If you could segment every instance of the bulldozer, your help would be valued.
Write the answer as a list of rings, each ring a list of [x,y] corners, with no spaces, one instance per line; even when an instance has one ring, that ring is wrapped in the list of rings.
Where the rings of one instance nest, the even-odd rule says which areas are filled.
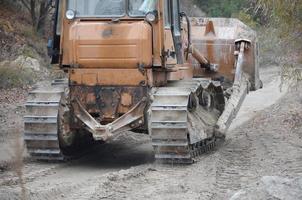
[[[224,139],[229,128],[248,93],[261,87],[258,68],[258,45],[256,33],[240,21],[235,19],[192,17],[181,11],[180,0],[56,0],[54,19],[53,39],[49,41],[48,46],[52,64],[64,72],[68,78],[55,80],[48,86],[41,86],[30,92],[26,104],[26,114],[24,118],[24,139],[29,155],[38,160],[63,160],[72,155],[75,150],[85,148],[91,141],[108,142],[126,131],[149,135],[154,149],[155,160],[165,163],[189,164],[194,162],[199,155],[213,148],[217,142]]]

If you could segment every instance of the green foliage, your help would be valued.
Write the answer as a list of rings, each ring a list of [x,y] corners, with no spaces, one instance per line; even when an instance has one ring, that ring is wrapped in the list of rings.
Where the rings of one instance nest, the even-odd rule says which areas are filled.
[[[22,55],[26,56],[24,57],[36,58],[37,56],[35,51],[31,48],[27,46],[25,46],[22,52]]]
[[[195,0],[195,2],[203,11],[207,13],[208,16],[213,17],[231,17],[236,15],[247,5],[247,1],[245,0],[199,0]]]
[[[268,17],[270,22],[268,25],[279,29],[279,35],[280,39],[287,41],[287,48],[298,47],[300,51],[302,48],[302,44],[301,46],[302,40],[302,0],[252,0],[256,6],[255,12],[259,15],[263,15]]]
[[[253,13],[250,8],[251,4],[250,4],[249,0],[223,0],[225,1],[217,0],[194,0],[197,5],[210,17],[225,17],[227,18],[234,17],[239,19],[249,26],[253,28],[255,28],[260,24],[257,20],[257,18]]]
[[[281,44],[275,47],[281,49],[282,49],[282,54],[280,54],[282,70],[282,83],[286,82],[289,87],[297,86],[301,87],[302,79],[301,57],[302,43],[302,0],[252,0],[256,6],[256,13],[259,15],[263,15],[268,17],[270,22],[268,25],[278,30],[277,35]]]
[[[19,66],[14,65],[10,64],[1,64],[0,67],[0,88],[6,89],[5,88],[21,87],[25,85],[32,84],[34,81],[35,77],[33,71],[30,69],[25,69]]]
[[[253,2],[255,6],[255,11],[258,15],[262,15],[266,16],[270,19],[270,23],[273,25],[277,26],[284,26],[285,24],[285,27],[280,27],[286,29],[286,31],[289,31],[288,28],[294,29],[298,31],[301,31],[302,25],[301,26],[302,18],[302,0],[251,0],[252,4]]]
[[[244,23],[250,27],[254,29],[259,25],[258,23],[253,16],[254,15],[252,15],[245,11],[240,11],[235,17],[239,19]]]

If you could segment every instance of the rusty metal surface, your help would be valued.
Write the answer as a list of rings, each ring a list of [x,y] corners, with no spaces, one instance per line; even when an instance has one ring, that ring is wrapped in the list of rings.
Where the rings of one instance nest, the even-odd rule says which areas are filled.
[[[218,72],[219,68],[219,65],[212,63],[210,63],[210,61],[196,48],[192,45],[191,45],[189,50],[188,51],[199,63],[201,68],[202,68],[208,71],[209,72],[216,72],[214,73]]]
[[[219,65],[219,71],[215,74],[208,73],[197,65],[196,61],[193,61],[193,65],[195,62],[195,76],[207,76],[215,78],[221,78],[223,77],[226,82],[233,83],[235,72],[235,58],[234,54],[235,50],[235,41],[240,38],[250,40],[252,45],[245,52],[245,58],[243,67],[243,71],[248,75],[253,88],[258,89],[260,84],[258,68],[257,42],[256,33],[237,19],[209,18],[191,18],[192,30],[192,38],[194,46],[212,63],[215,63]]]
[[[132,108],[126,113],[117,119],[112,122],[105,125],[100,124],[95,118],[88,113],[78,99],[74,98],[71,102],[75,116],[84,124],[86,125],[86,129],[92,134],[95,140],[107,141],[116,135],[125,131],[141,127],[144,123],[145,108],[147,104],[147,98],[144,98],[140,101]]]
[[[243,71],[243,67],[245,58],[245,51],[248,50],[251,44],[251,41],[245,40],[236,40],[236,49],[238,52],[236,65],[236,69],[234,83],[232,87],[232,93],[227,103],[223,113],[220,117],[216,125],[216,132],[217,136],[224,137],[230,126],[233,120],[236,116],[239,111],[240,108],[250,89],[250,84],[248,79],[248,75]]]
[[[73,69],[69,71],[69,73],[70,81],[71,85],[84,85],[93,86],[97,85],[110,86],[114,85],[117,86],[145,86],[147,83],[147,76],[145,72],[138,69],[113,69],[107,68],[109,69]]]
[[[73,86],[70,86],[70,95],[71,99],[76,97],[86,110],[96,118],[99,122],[104,123],[112,122],[113,121],[130,110],[133,106],[137,104],[142,98],[147,97],[147,87],[143,87],[111,86],[113,87],[107,86],[93,86],[77,85]],[[129,101],[129,99],[125,100],[125,96],[131,97],[131,103],[125,105],[125,101]]]

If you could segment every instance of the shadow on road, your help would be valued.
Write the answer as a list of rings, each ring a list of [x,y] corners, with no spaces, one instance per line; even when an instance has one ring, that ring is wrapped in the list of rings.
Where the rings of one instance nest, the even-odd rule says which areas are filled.
[[[144,135],[132,133],[128,133],[123,135],[108,143],[100,144],[95,144],[87,151],[80,156],[58,164],[60,166],[64,165],[64,169],[67,166],[71,168],[77,168],[100,169],[125,169],[130,167],[154,162],[154,155],[152,146],[148,135]],[[35,163],[43,165],[49,164],[49,162],[39,162],[34,160],[32,161],[27,161],[27,163]]]
[[[92,149],[80,158],[70,162],[76,163],[76,165],[80,165],[89,167],[102,168],[126,168],[143,164],[150,163],[154,162],[154,156],[152,147],[150,141],[133,142],[132,140],[118,140],[111,143],[105,144],[101,144],[97,145]]]

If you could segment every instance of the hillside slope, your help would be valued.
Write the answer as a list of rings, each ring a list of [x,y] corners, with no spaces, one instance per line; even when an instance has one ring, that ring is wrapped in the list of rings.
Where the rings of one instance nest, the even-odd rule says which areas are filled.
[[[46,48],[46,41],[45,37],[37,35],[33,30],[30,22],[27,16],[27,13],[19,8],[12,5],[8,3],[3,3],[2,4],[0,0],[0,61],[7,60],[11,60],[16,58],[20,55],[23,55],[40,59],[47,59]]]
[[[12,3],[0,1],[0,89],[14,88],[21,87],[23,88],[49,76],[49,58],[47,55],[46,42],[47,44],[47,36],[38,35],[33,29],[27,13]]]

